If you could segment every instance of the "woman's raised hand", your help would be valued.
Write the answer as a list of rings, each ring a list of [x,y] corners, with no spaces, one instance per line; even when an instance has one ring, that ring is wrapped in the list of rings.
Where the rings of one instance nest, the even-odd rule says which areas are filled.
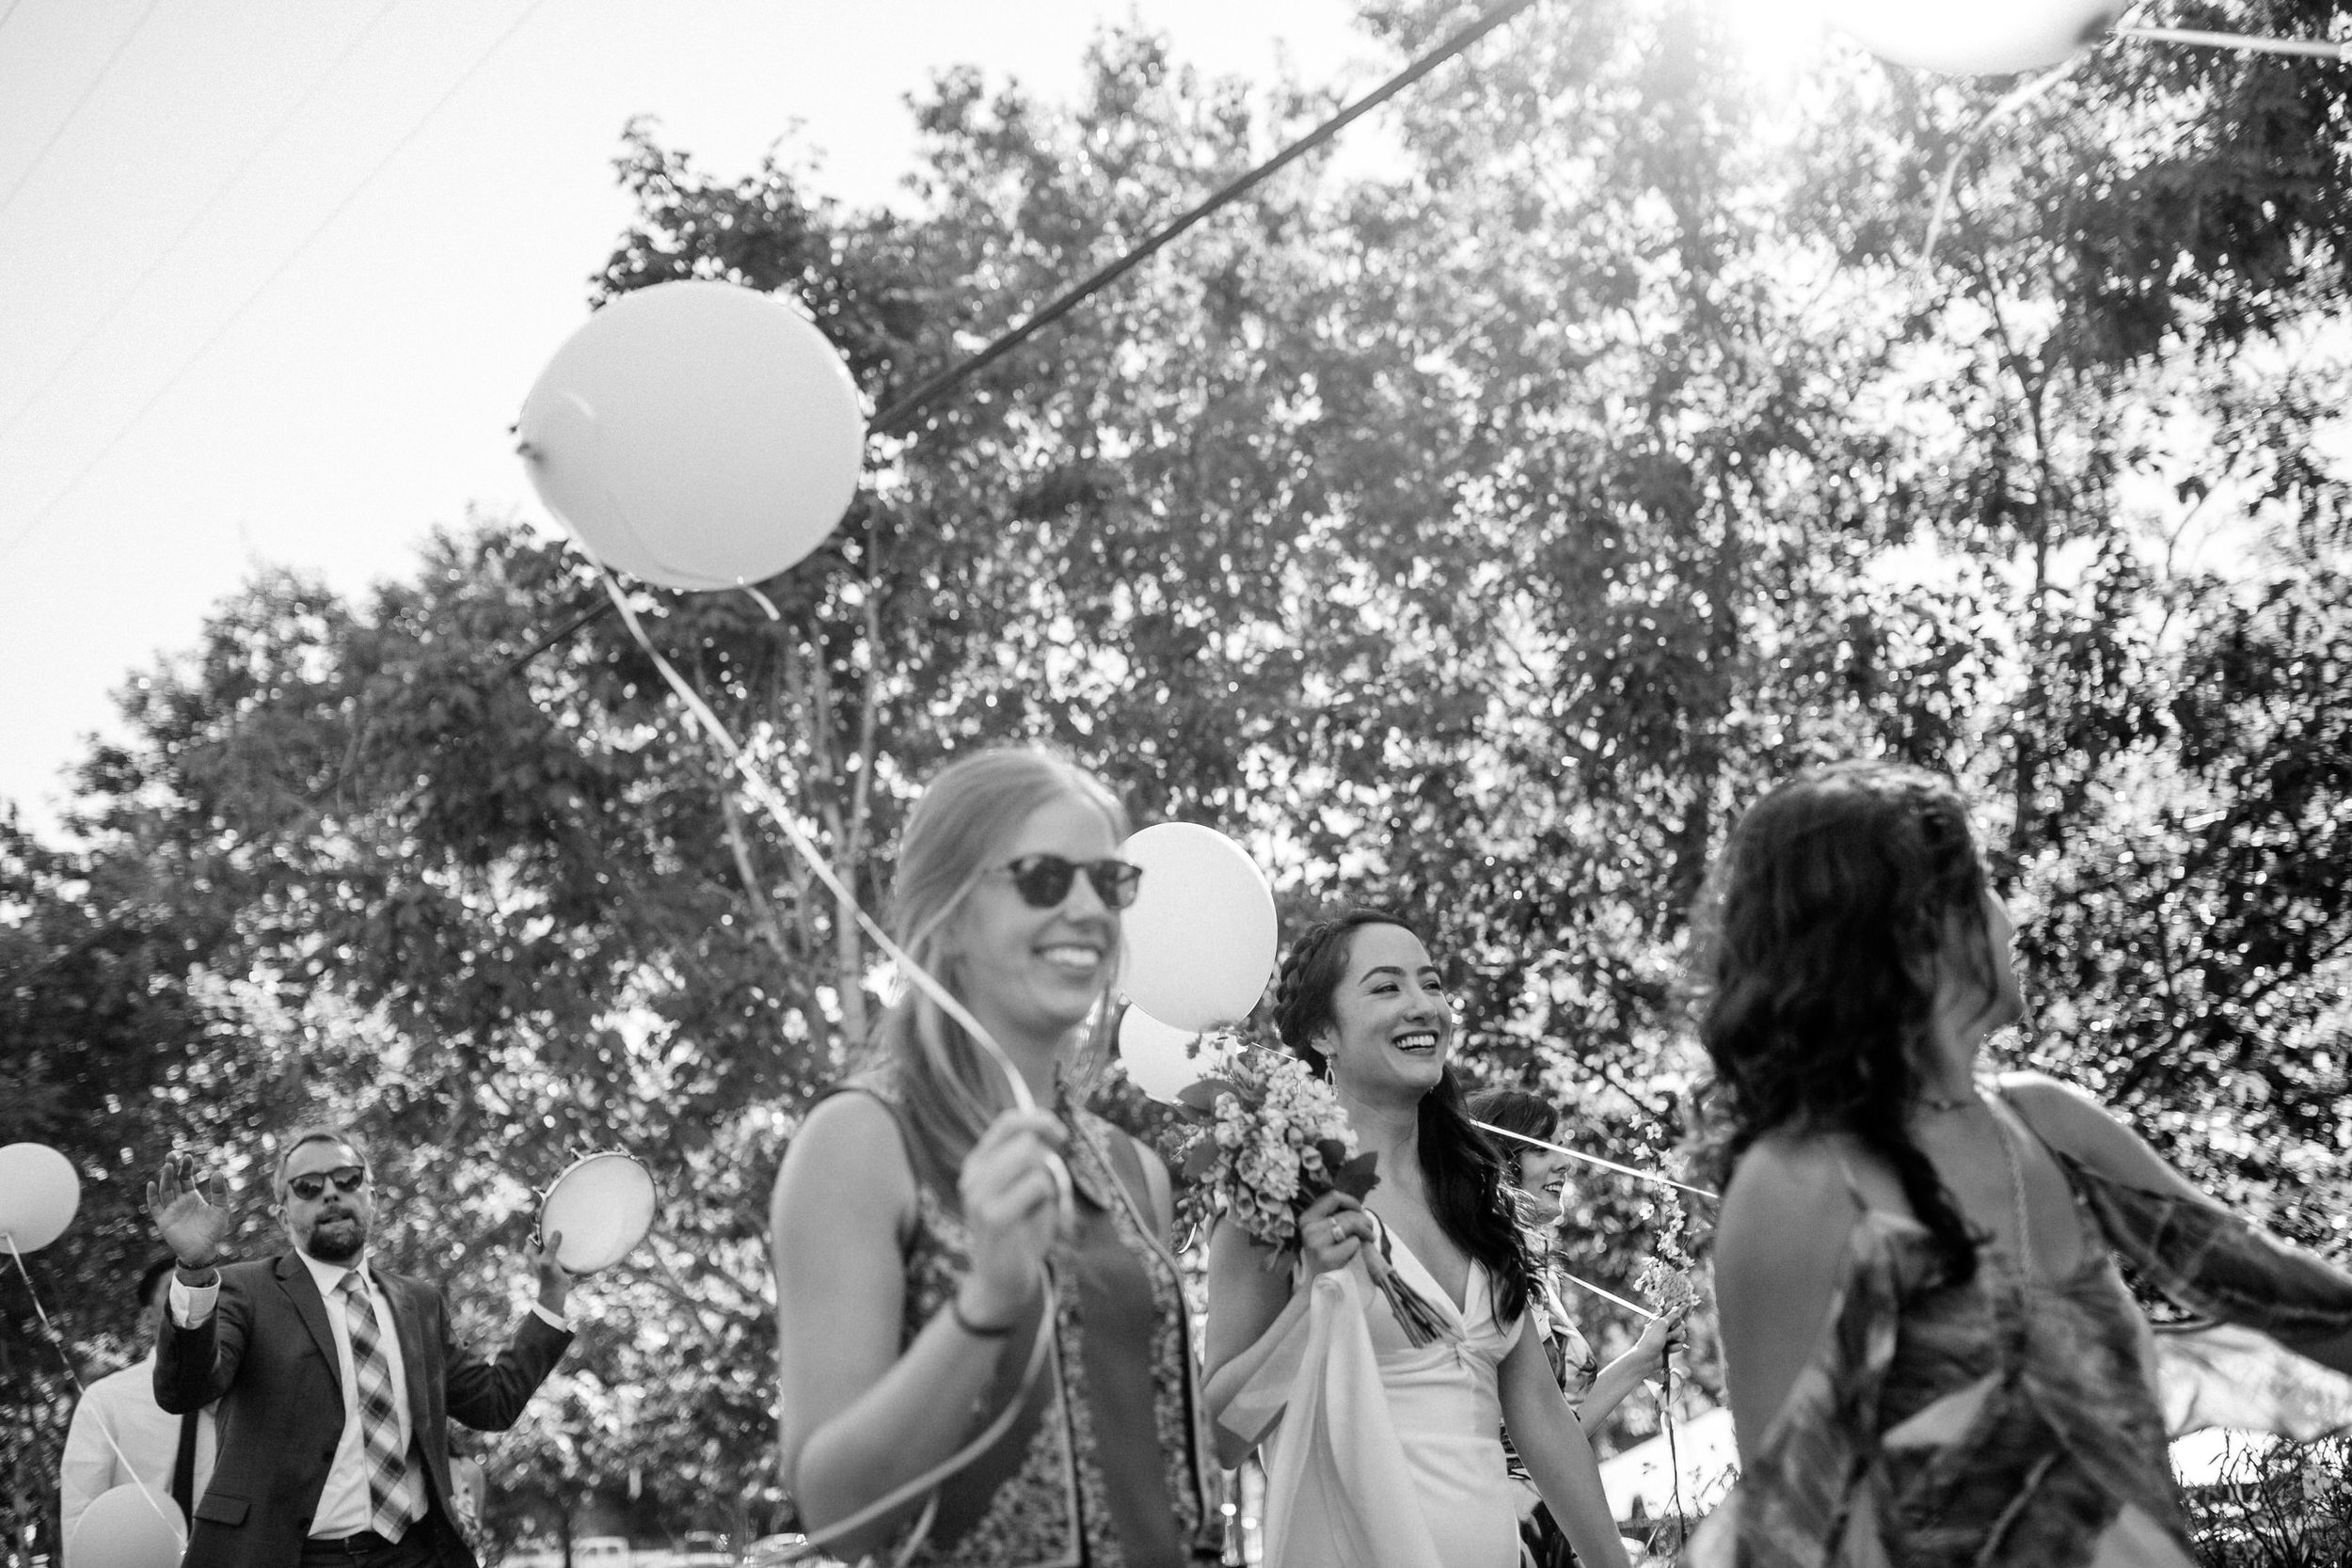
[[[1068,1141],[1066,1129],[1050,1111],[1008,1111],[997,1117],[966,1157],[959,1177],[960,1202],[971,1241],[971,1272],[959,1291],[959,1305],[968,1323],[990,1328],[1008,1326],[1039,1292],[1044,1260],[1058,1239],[1062,1222],[1061,1183],[1052,1165]]]
[[[1302,1214],[1299,1227],[1302,1250],[1310,1275],[1343,1268],[1375,1235],[1375,1221],[1356,1197],[1333,1190],[1315,1199]]]
[[[1687,1348],[1688,1331],[1685,1321],[1692,1308],[1688,1303],[1665,1311],[1645,1324],[1633,1349],[1633,1354],[1641,1358],[1645,1377],[1653,1375],[1665,1365],[1667,1357]]]

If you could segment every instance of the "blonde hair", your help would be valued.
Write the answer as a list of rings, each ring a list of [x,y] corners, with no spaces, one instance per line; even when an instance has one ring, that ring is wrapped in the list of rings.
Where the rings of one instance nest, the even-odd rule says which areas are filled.
[[[1129,818],[1114,793],[1068,757],[1038,746],[996,747],[958,760],[935,776],[917,802],[901,835],[891,906],[892,936],[909,956],[961,1000],[967,995],[960,960],[946,955],[944,938],[949,923],[982,876],[1002,860],[1014,835],[1037,810],[1062,799],[1077,800],[1101,811],[1117,839],[1127,837]],[[961,1161],[1007,1102],[1001,1072],[977,1043],[923,990],[902,980],[900,993],[879,1021],[873,1055],[896,1068],[917,1174],[953,1207]],[[1106,984],[1072,1077],[1080,1091],[1106,1045],[1111,988]]]

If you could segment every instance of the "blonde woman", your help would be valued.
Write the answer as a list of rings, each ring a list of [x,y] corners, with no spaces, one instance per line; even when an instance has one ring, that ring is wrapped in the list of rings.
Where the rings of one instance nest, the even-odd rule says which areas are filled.
[[[779,1300],[783,1475],[812,1529],[845,1520],[939,1465],[1018,1401],[1018,1416],[982,1453],[937,1487],[927,1521],[919,1498],[852,1531],[834,1548],[847,1556],[890,1548],[915,1563],[946,1565],[1173,1564],[1189,1560],[1211,1536],[1184,1302],[1167,1238],[1172,1213],[1168,1175],[1152,1151],[1069,1101],[1068,1077],[1100,1022],[1139,871],[1116,857],[1127,822],[1111,792],[1068,760],[1032,748],[985,752],[944,769],[919,800],[903,835],[894,893],[894,938],[959,1000],[1016,1065],[1040,1109],[1018,1111],[999,1069],[943,1008],[913,988],[883,1016],[868,1061],[808,1117],[779,1173],[771,1220]],[[1050,1336],[1041,1375],[1023,1389],[1038,1336]],[[1076,1199],[1065,1208],[1054,1160],[1065,1164]]]

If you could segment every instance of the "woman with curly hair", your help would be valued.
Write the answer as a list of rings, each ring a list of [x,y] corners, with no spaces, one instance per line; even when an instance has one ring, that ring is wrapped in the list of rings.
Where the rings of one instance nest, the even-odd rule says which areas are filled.
[[[1308,930],[1285,959],[1278,987],[1275,1021],[1280,1038],[1331,1083],[1363,1149],[1376,1154],[1378,1181],[1364,1203],[1327,1194],[1301,1216],[1299,1258],[1268,1252],[1233,1226],[1220,1226],[1211,1241],[1206,1400],[1228,1464],[1266,1444],[1268,1560],[1289,1568],[1509,1568],[1519,1561],[1516,1501],[1501,1438],[1505,1425],[1584,1563],[1602,1568],[1625,1561],[1591,1449],[1527,1323],[1534,1278],[1493,1148],[1470,1123],[1448,1056],[1454,1012],[1422,939],[1394,914],[1361,909]],[[1393,1271],[1437,1321],[1432,1338],[1410,1329],[1375,1285],[1373,1270]]]
[[[2194,1187],[2087,1093],[2039,1074],[1979,1077],[1980,1043],[2026,1012],[2010,955],[2010,917],[1991,891],[1963,802],[1948,781],[1895,765],[1850,762],[1784,784],[1748,810],[1724,850],[1698,920],[1701,1033],[1715,1070],[1708,1096],[1725,1196],[1717,1239],[1716,1286],[1743,1478],[1692,1545],[1694,1563],[2176,1565],[2194,1562],[2152,1384],[2147,1327],[2118,1274],[2117,1254],[2188,1309],[2245,1324],[2331,1368],[2352,1369],[2352,1278],[2263,1235]]]

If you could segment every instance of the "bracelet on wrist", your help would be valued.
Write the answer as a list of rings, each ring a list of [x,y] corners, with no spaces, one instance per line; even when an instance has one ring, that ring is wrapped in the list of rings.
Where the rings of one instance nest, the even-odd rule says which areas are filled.
[[[959,1295],[950,1297],[950,1315],[957,1327],[969,1337],[991,1340],[1010,1338],[1015,1324],[985,1325],[975,1323],[965,1315]]]
[[[186,1275],[200,1275],[213,1273],[216,1264],[211,1259],[201,1263],[190,1263],[184,1260],[176,1259],[179,1271]]]

